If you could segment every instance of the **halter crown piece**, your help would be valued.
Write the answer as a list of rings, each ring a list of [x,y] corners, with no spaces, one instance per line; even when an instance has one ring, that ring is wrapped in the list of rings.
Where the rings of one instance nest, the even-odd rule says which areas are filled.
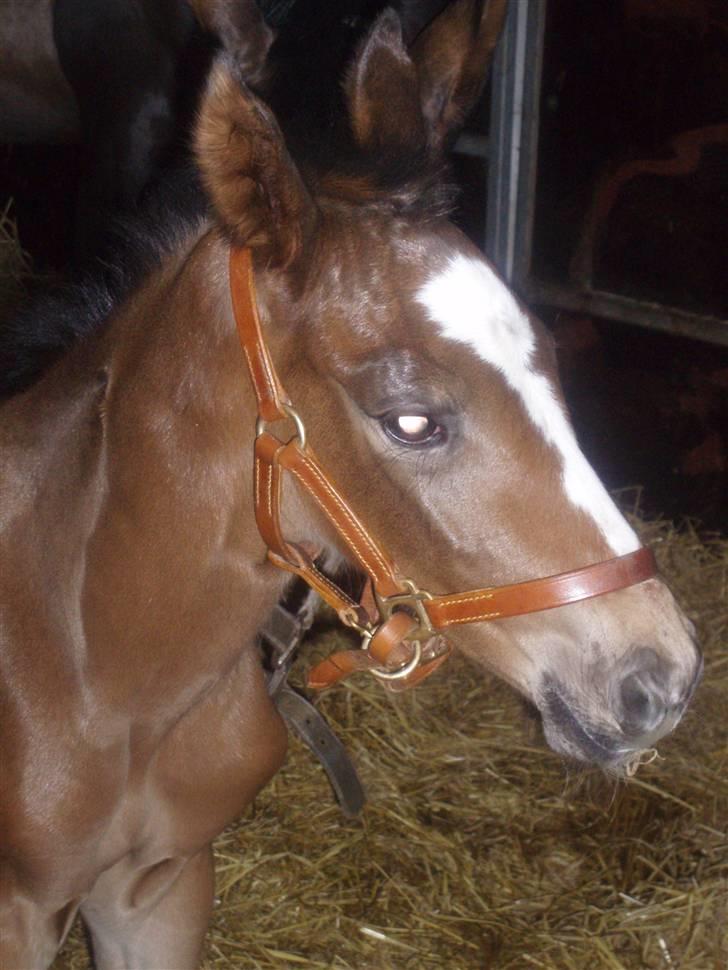
[[[337,652],[310,670],[307,685],[315,689],[330,687],[354,671],[368,670],[392,690],[400,691],[420,682],[444,662],[451,650],[439,632],[450,626],[522,615],[573,603],[641,583],[657,574],[653,553],[644,546],[628,554],[560,574],[514,584],[435,596],[401,575],[393,561],[358,518],[323,469],[306,439],[305,427],[276,374],[262,331],[256,305],[251,252],[246,248],[232,248],[230,256],[230,287],[236,322],[258,404],[258,417],[254,450],[254,499],[257,525],[273,564],[302,578],[336,611],[342,622],[362,635],[362,649]],[[355,601],[320,571],[306,549],[283,538],[280,517],[283,472],[290,474],[318,505],[369,579],[360,603]],[[267,426],[285,420],[296,429],[290,440],[283,441],[270,432]]]

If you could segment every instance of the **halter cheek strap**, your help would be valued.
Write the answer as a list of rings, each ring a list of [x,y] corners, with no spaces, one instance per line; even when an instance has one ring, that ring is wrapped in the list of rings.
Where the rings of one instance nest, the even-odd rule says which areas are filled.
[[[338,613],[341,621],[362,634],[362,649],[337,652],[309,671],[308,685],[319,690],[332,685],[357,670],[367,670],[379,678],[392,691],[414,686],[440,666],[451,651],[438,632],[450,626],[511,617],[555,608],[641,583],[657,574],[652,551],[643,547],[625,555],[552,576],[504,586],[483,588],[444,595],[433,595],[418,588],[414,581],[404,578],[388,554],[359,519],[324,470],[306,439],[305,427],[278,378],[259,322],[250,249],[231,249],[230,276],[232,302],[240,338],[258,404],[258,418],[255,444],[254,495],[256,522],[273,564],[302,578]],[[287,541],[282,533],[280,515],[283,473],[292,477],[314,500],[369,579],[361,602],[356,602],[317,568],[312,555],[302,546]],[[287,442],[274,435],[267,426],[283,421],[293,424],[293,435]]]

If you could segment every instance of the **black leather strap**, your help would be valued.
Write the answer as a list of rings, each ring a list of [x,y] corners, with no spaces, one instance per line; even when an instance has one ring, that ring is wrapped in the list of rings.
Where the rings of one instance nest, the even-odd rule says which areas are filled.
[[[342,812],[349,818],[358,817],[366,801],[366,795],[355,768],[344,746],[314,706],[300,694],[285,685],[279,690],[274,699],[281,716],[309,748],[323,766]]]
[[[348,817],[356,817],[365,805],[366,797],[355,768],[344,746],[334,733],[318,710],[305,698],[287,685],[286,680],[299,648],[314,619],[317,597],[300,579],[292,585],[282,602],[276,605],[260,632],[260,642],[270,695],[288,727],[296,733],[318,759],[325,771],[342,812]]]

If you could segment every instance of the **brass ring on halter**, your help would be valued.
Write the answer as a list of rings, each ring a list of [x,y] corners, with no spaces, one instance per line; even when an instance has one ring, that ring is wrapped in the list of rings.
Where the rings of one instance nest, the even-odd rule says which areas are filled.
[[[375,601],[383,621],[389,619],[399,607],[408,611],[418,623],[418,627],[408,634],[407,639],[419,641],[429,639],[436,634],[424,603],[434,597],[428,591],[419,589],[413,580],[406,578],[400,581],[407,588],[408,592],[384,597],[374,590]]]
[[[413,647],[413,654],[409,661],[395,671],[388,671],[383,668],[372,668],[369,672],[378,679],[385,681],[394,681],[402,679],[406,677],[416,669],[420,662],[422,654],[422,644],[420,640],[409,641]]]
[[[304,449],[306,445],[306,431],[304,423],[300,415],[293,406],[284,403],[280,406],[287,416],[295,424],[296,434],[290,440],[297,437],[300,449]],[[256,422],[256,436],[259,436],[266,431],[269,423],[277,423],[276,421],[268,422],[259,416]]]

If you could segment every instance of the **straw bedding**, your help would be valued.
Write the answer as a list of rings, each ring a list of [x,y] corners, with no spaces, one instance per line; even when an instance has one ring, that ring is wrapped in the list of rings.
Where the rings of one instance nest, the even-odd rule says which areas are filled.
[[[345,821],[332,799],[323,772],[305,749],[294,740],[286,766],[241,820],[217,840],[217,903],[205,951],[204,970],[314,968],[351,970],[724,970],[728,964],[728,750],[725,715],[728,693],[728,541],[662,522],[641,522],[643,537],[655,547],[662,569],[697,626],[706,659],[705,676],[688,714],[673,736],[660,744],[660,757],[625,784],[567,766],[545,748],[537,725],[509,689],[455,657],[425,686],[396,698],[362,678],[321,697],[320,705],[354,757],[370,798],[361,820]],[[9,219],[0,225],[0,274],[17,280],[24,272]],[[82,934],[76,926],[53,970],[85,970],[90,966]],[[339,633],[324,629],[306,656],[332,650]],[[0,293],[8,293],[11,283],[0,280]]]

